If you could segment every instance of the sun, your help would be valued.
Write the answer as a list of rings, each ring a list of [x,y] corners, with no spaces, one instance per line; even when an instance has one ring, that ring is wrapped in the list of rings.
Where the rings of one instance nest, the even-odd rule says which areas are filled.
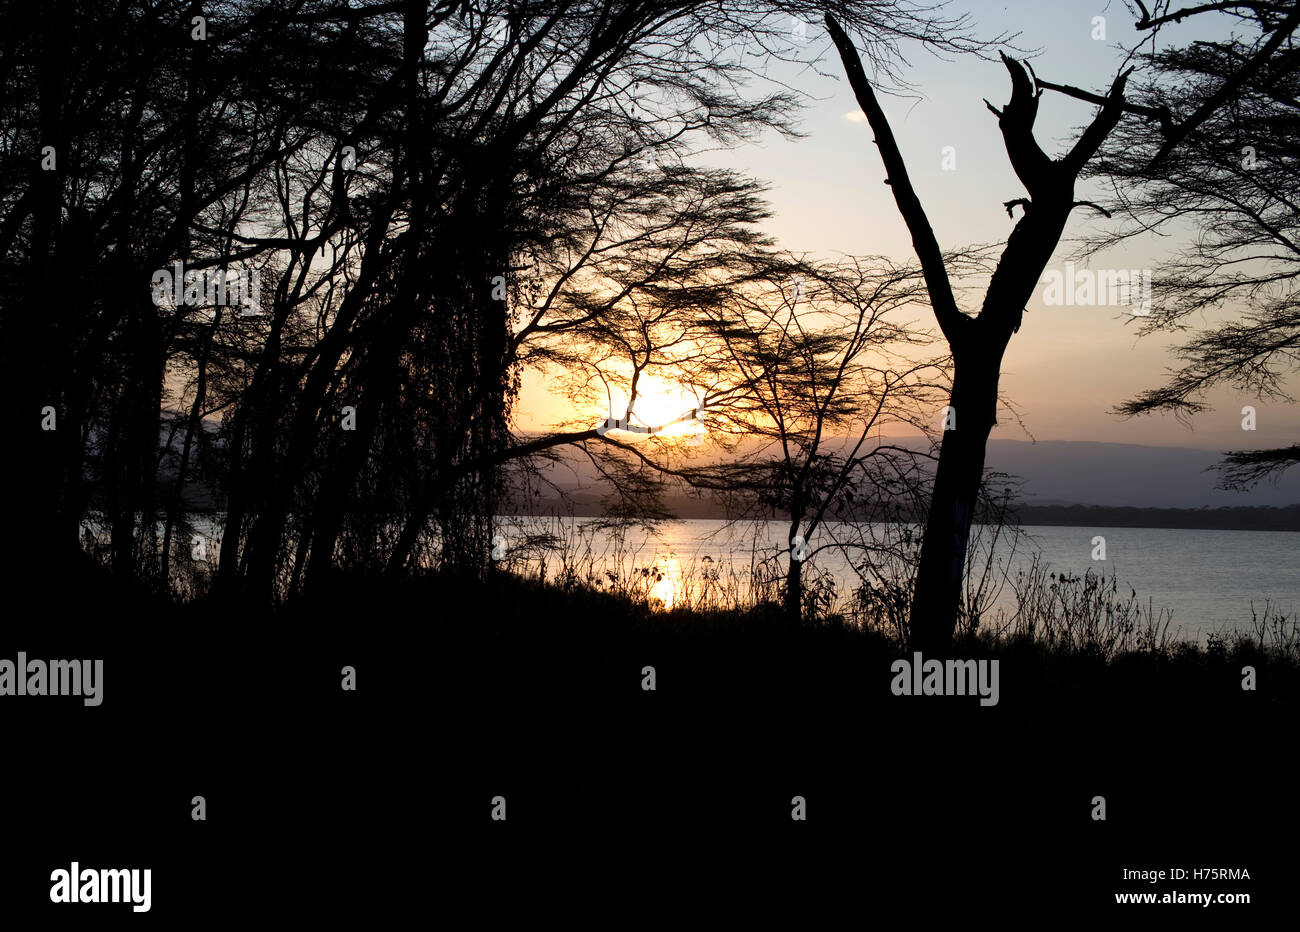
[[[699,399],[684,387],[660,376],[644,373],[638,381],[637,394],[631,413],[631,424],[640,427],[662,428],[656,436],[676,436],[701,432],[705,430],[699,421],[687,415],[698,407]]]

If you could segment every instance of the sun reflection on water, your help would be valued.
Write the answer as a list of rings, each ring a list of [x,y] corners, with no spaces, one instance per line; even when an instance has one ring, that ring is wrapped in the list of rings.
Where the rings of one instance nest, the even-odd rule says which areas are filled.
[[[655,565],[661,577],[649,591],[648,596],[652,603],[657,600],[662,605],[656,606],[664,611],[670,611],[677,606],[683,595],[684,572],[675,552],[657,556]]]

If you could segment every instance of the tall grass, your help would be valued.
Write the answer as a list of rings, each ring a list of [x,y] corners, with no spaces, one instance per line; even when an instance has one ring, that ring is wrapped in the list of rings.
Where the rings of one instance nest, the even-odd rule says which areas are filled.
[[[780,602],[785,575],[781,555],[754,535],[743,545],[720,540],[716,554],[679,555],[662,546],[652,534],[634,541],[627,524],[551,517],[511,529],[511,549],[500,566],[516,574],[565,589],[581,587],[625,597],[655,610],[690,614],[744,613]],[[1050,650],[1109,660],[1131,652],[1157,656],[1203,648],[1180,637],[1171,612],[1120,583],[1117,572],[1087,571],[1081,575],[1055,571],[1035,553],[1026,568],[1007,569],[1020,541],[1019,530],[1010,527],[973,536],[958,632],[961,639],[977,639],[988,645],[1031,642]],[[914,583],[920,529],[896,523],[872,531],[871,548],[853,564],[859,583],[848,588],[811,562],[804,569],[805,617],[813,625],[830,622],[874,633],[902,647],[907,643],[907,621]],[[1204,648],[1211,654],[1251,650],[1300,663],[1300,624],[1270,602],[1258,611],[1251,605],[1251,628],[1210,635]],[[1013,594],[1013,607],[995,607],[1004,588]]]
[[[627,524],[595,520],[583,521],[556,517],[531,519],[511,528],[509,550],[499,565],[515,574],[570,590],[581,587],[621,596],[661,611],[738,612],[777,600],[781,576],[755,545],[744,559],[737,559],[731,547],[719,546],[717,558],[709,554],[692,555],[684,560],[671,550],[662,550],[653,535],[634,543]]]
[[[1119,654],[1133,652],[1166,653],[1172,645],[1169,629],[1172,623],[1172,612],[1165,608],[1156,609],[1148,597],[1145,606],[1132,586],[1127,594],[1123,593],[1116,572],[1109,575],[1089,569],[1082,575],[1052,572],[1036,553],[1027,569],[1018,570],[1010,582],[1016,595],[1016,610],[1010,617],[1001,620],[993,634],[1000,639],[1027,640],[1042,643],[1052,649],[1093,656],[1108,660]]]

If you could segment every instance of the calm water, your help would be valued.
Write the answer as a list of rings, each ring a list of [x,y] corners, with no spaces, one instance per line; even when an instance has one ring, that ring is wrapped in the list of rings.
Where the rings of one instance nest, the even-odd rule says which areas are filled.
[[[1145,607],[1148,596],[1155,610],[1164,608],[1173,612],[1170,633],[1195,638],[1229,628],[1250,628],[1252,603],[1261,614],[1266,600],[1290,617],[1300,603],[1300,532],[1275,532],[1131,528],[1028,527],[1014,554],[1001,547],[1001,562],[1013,572],[1026,566],[1036,552],[1052,571],[1082,575],[1088,568],[1117,574],[1122,589],[1132,586]],[[570,549],[584,550],[591,565],[625,571],[653,566],[664,576],[652,586],[651,595],[670,605],[685,598],[700,567],[728,567],[740,576],[748,575],[755,554],[776,553],[789,527],[781,522],[766,522],[755,542],[753,526],[729,527],[724,521],[699,519],[668,522],[654,531],[629,531],[620,538],[595,526],[590,519],[513,519],[505,534],[512,542],[520,532],[548,532],[565,538]],[[840,591],[846,595],[860,583],[842,551],[827,549],[816,553],[810,562],[833,575]],[[1107,561],[1093,561],[1093,537],[1105,537]],[[1008,585],[993,607],[1013,610],[1014,594]],[[813,539],[813,548],[826,540]]]
[[[1008,540],[1001,541],[994,560],[1013,577],[1036,555],[1052,571],[1080,575],[1089,569],[1116,575],[1125,593],[1131,585],[1144,606],[1172,611],[1170,634],[1199,639],[1212,632],[1251,628],[1251,607],[1262,614],[1266,600],[1290,619],[1300,605],[1300,532],[1290,532],[1030,526],[1012,551]],[[602,528],[594,518],[501,518],[500,531],[513,558],[522,554],[534,571],[543,565],[550,579],[561,572],[565,558],[581,578],[613,572],[623,579],[649,569],[636,588],[667,607],[691,601],[700,588],[701,571],[716,571],[723,580],[740,584],[732,592],[744,599],[758,560],[770,559],[758,574],[777,575],[784,569],[788,525],[779,521],[733,525],[720,520],[691,519],[668,522],[651,531],[637,528],[618,533]],[[841,595],[848,597],[861,582],[844,551],[824,547],[830,539],[822,533],[809,542],[813,570],[831,574]],[[207,560],[215,564],[220,540],[220,524],[200,518],[198,528],[207,538]],[[1014,590],[1007,584],[990,608],[1014,612]],[[1107,561],[1093,561],[1093,537],[1105,537]]]

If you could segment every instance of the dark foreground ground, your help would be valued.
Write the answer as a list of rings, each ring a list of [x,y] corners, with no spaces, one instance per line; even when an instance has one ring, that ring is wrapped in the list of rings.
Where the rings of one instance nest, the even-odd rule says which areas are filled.
[[[616,929],[654,921],[733,928],[748,914],[802,929],[899,923],[924,929],[944,920],[1029,915],[1052,925],[1095,913],[1135,924],[1270,927],[1298,905],[1295,730],[1300,681],[1295,666],[1246,655],[1133,657],[1108,665],[1021,646],[1000,651],[999,705],[984,709],[974,697],[895,697],[889,689],[897,650],[872,637],[831,626],[793,630],[765,612],[739,618],[659,617],[605,595],[555,591],[503,576],[473,588],[434,579],[397,588],[352,579],[322,600],[266,614],[232,604],[172,607],[88,577],[49,587],[33,602],[11,591],[0,657],[104,658],[103,705],[90,709],[74,698],[0,697],[4,815],[0,916],[44,912],[54,926],[197,928],[212,920],[282,919],[295,928],[509,927],[544,924]],[[75,860],[88,867],[152,867],[152,909],[49,903],[50,872]],[[1250,893],[1251,905],[1115,904],[1116,892]],[[1186,870],[1186,878],[1155,883],[1123,879],[1123,869]],[[1241,690],[1242,665],[1257,666],[1258,689]],[[193,796],[206,797],[207,821],[191,821]],[[342,667],[356,668],[356,691],[341,689]],[[1216,868],[1249,873],[1249,880],[1202,873]],[[804,798],[806,821],[791,819],[795,796]],[[506,820],[493,821],[494,797],[504,797]],[[655,667],[655,690],[643,690],[644,667]],[[1105,797],[1105,821],[1093,820],[1096,796]]]

